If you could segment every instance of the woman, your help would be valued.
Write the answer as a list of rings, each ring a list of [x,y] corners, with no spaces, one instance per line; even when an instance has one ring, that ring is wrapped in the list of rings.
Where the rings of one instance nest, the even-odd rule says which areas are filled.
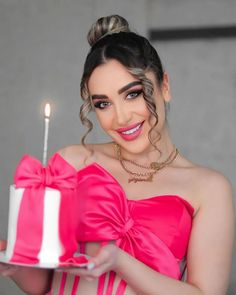
[[[233,244],[233,209],[231,187],[228,181],[220,173],[197,165],[184,158],[174,145],[171,139],[166,120],[166,109],[171,98],[169,86],[168,75],[164,72],[158,55],[147,39],[130,31],[127,21],[118,15],[98,19],[91,29],[88,38],[91,48],[85,63],[81,84],[81,94],[84,102],[81,108],[81,121],[91,131],[92,124],[87,117],[88,113],[94,109],[99,124],[112,141],[100,144],[85,144],[85,135],[82,140],[82,145],[71,146],[59,151],[60,157],[78,170],[78,182],[86,209],[80,213],[81,227],[78,231],[78,239],[81,251],[91,256],[87,269],[73,268],[53,273],[44,269],[13,268],[2,265],[2,274],[10,276],[27,294],[44,294],[51,290],[51,294],[98,294],[205,295],[221,295],[226,294],[229,278]],[[187,274],[184,281],[182,276],[187,265]]]

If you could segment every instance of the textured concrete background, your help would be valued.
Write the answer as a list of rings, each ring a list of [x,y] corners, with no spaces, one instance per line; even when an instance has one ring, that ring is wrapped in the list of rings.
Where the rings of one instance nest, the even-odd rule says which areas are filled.
[[[129,20],[132,27],[142,34],[146,34],[149,28],[177,27],[232,24],[236,22],[236,0],[177,0],[125,0],[119,1],[109,0],[0,0],[0,166],[0,236],[6,238],[8,211],[8,188],[12,180],[14,168],[25,152],[42,159],[43,139],[43,106],[48,96],[53,106],[49,137],[49,156],[59,148],[68,144],[77,143],[84,131],[79,121],[78,115],[80,103],[79,85],[84,59],[88,49],[86,34],[92,22],[101,16],[116,13],[121,14]],[[169,119],[174,140],[181,152],[194,161],[221,171],[230,179],[235,191],[236,185],[236,138],[235,134],[236,118],[236,61],[235,57],[236,39],[201,40],[170,42],[155,42],[166,69],[170,76],[173,97]],[[22,294],[11,281],[0,278],[0,295],[15,295]],[[236,294],[236,264],[235,259],[228,295]],[[101,142],[106,139],[99,129],[95,129],[90,140]]]

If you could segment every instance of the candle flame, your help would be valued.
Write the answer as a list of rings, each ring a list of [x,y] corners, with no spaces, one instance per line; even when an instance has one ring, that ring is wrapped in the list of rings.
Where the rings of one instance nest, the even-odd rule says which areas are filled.
[[[51,107],[49,103],[46,103],[44,111],[44,114],[46,118],[49,118],[51,113]]]

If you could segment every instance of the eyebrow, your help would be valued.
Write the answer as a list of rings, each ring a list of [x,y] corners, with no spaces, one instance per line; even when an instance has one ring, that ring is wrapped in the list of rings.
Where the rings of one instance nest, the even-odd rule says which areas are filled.
[[[134,86],[142,84],[141,83],[141,81],[134,81],[126,85],[120,89],[118,90],[118,94],[120,94],[126,91],[130,88]]]
[[[130,83],[122,87],[122,88],[118,90],[118,94],[121,94],[134,86],[139,85],[141,85],[141,81],[134,81]],[[99,99],[105,99],[109,98],[105,95],[101,94],[102,95],[92,95],[91,98],[92,100]]]

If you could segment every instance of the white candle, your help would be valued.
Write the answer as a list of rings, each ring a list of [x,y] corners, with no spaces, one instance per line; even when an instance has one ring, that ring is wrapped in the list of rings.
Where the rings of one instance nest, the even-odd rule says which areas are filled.
[[[48,144],[48,140],[49,124],[50,118],[51,108],[49,103],[48,102],[45,106],[44,113],[45,129],[44,127],[44,139],[43,156],[43,164],[45,167],[47,160],[47,156]]]

